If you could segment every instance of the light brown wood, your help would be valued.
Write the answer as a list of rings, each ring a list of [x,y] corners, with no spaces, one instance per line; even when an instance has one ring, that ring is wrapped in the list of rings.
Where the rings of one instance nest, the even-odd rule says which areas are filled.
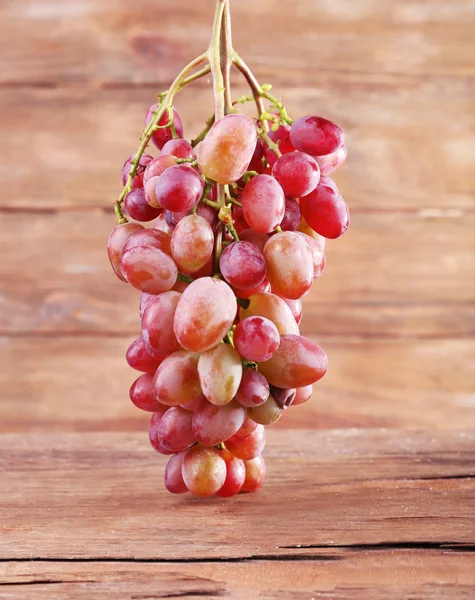
[[[452,428],[475,427],[475,415],[473,393],[475,386],[475,341],[468,340],[374,340],[312,336],[328,352],[330,365],[328,373],[314,388],[313,398],[306,404],[290,408],[273,428],[381,427],[430,428]],[[56,338],[34,337],[0,340],[0,390],[0,431],[33,431],[42,432],[119,430],[140,432],[142,439],[146,441],[150,415],[133,406],[128,397],[129,386],[139,374],[128,367],[124,358],[125,351],[133,336],[106,338],[68,336]]]
[[[332,430],[325,432],[306,431],[270,432],[267,450],[268,482],[255,496],[241,495],[230,500],[216,498],[205,501],[186,496],[175,497],[163,489],[162,476],[166,458],[151,451],[146,441],[138,434],[110,433],[57,435],[1,435],[0,440],[0,517],[4,540],[0,548],[1,560],[36,559],[117,559],[174,560],[303,558],[331,556],[335,548],[363,550],[405,547],[426,548],[473,546],[475,541],[473,503],[475,499],[475,430],[432,433],[409,433],[398,430]]]
[[[378,550],[366,551],[335,549],[315,561],[253,561],[225,563],[142,563],[131,561],[81,563],[14,562],[0,563],[0,598],[51,599],[53,593],[55,597],[84,599],[106,599],[157,598],[178,597],[187,599],[216,597],[237,600],[272,599],[307,600],[312,597],[337,598],[342,600],[395,599],[419,598],[426,600],[472,598],[475,581],[475,557],[473,553],[444,550]]]

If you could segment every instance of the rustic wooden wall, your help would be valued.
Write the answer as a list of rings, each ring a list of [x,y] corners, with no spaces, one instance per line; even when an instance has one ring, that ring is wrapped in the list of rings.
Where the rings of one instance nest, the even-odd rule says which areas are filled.
[[[328,244],[328,269],[305,302],[303,333],[319,341],[329,353],[330,371],[316,389],[313,402],[290,411],[278,427],[349,427],[358,426],[453,427],[475,425],[475,46],[473,42],[474,1],[408,0],[397,2],[374,0],[233,1],[234,42],[263,82],[273,82],[275,92],[285,99],[292,116],[317,112],[339,121],[347,131],[350,158],[336,178],[352,212],[352,228],[342,239]],[[147,417],[128,404],[127,389],[134,376],[123,361],[124,350],[138,332],[137,293],[112,277],[105,253],[106,238],[115,221],[110,207],[120,188],[120,169],[124,159],[136,149],[144,111],[182,65],[207,46],[214,1],[183,0],[74,0],[4,0],[0,8],[0,121],[3,153],[0,168],[1,263],[0,330],[0,414],[3,431],[144,430]],[[197,133],[210,110],[209,84],[200,82],[194,92],[185,91],[178,102],[188,134]],[[237,74],[233,80],[236,95],[245,89]]]

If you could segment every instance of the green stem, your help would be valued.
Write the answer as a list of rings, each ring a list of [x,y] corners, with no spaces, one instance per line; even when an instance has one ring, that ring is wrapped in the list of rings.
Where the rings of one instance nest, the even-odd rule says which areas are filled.
[[[213,114],[207,121],[205,127],[197,137],[191,141],[191,144],[194,149],[201,141],[203,141],[206,136],[215,122],[215,118]]]

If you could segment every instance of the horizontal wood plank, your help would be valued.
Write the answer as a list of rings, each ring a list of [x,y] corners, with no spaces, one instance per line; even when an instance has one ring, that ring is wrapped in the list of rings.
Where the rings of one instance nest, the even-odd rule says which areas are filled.
[[[327,351],[329,358],[329,371],[315,387],[312,399],[306,404],[290,408],[273,428],[308,428],[397,427],[442,429],[447,428],[475,427],[475,340],[362,340],[347,338],[313,337]],[[128,367],[123,356],[132,337],[90,338],[85,337],[0,339],[0,390],[0,431],[138,431],[146,442],[149,416],[133,406],[128,397],[129,386],[139,374]]]
[[[185,599],[200,598],[207,600],[216,597],[232,600],[252,600],[259,598],[270,600],[307,600],[312,597],[345,600],[384,600],[389,597],[394,600],[413,598],[429,600],[472,598],[475,581],[475,554],[441,550],[385,550],[361,551],[335,549],[328,551],[327,560],[301,561],[253,561],[225,563],[174,563],[102,562],[82,563],[14,562],[0,563],[0,598],[9,600],[26,597],[30,600],[50,600],[52,596],[77,600],[106,599],[121,600],[180,597]]]
[[[205,501],[186,496],[175,497],[164,490],[161,475],[167,458],[153,453],[139,434],[109,433],[66,435],[1,435],[0,440],[0,521],[5,542],[0,547],[0,559],[104,559],[189,560],[320,556],[340,547],[377,548],[382,546],[453,547],[475,546],[475,528],[473,506],[475,499],[475,430],[434,433],[410,433],[398,430],[355,430],[270,432],[267,450],[268,482],[255,496],[241,495],[230,500],[216,498]]]
[[[355,214],[350,231],[338,240],[327,243],[327,269],[304,301],[312,316],[301,329],[307,334],[323,335],[366,334],[400,337],[421,335],[429,337],[458,335],[474,336],[475,266],[475,237],[471,234],[475,226],[475,214],[460,218],[431,218],[402,214]],[[111,270],[105,250],[108,235],[114,224],[113,215],[97,211],[89,213],[42,215],[3,215],[3,259],[0,265],[0,276],[3,286],[0,308],[0,330],[5,334],[39,331],[47,333],[84,332],[134,333],[139,329],[138,309],[139,293],[116,279]],[[376,312],[381,304],[386,312]]]
[[[261,78],[312,85],[318,82],[322,71],[388,73],[425,77],[439,74],[474,76],[475,53],[471,36],[475,20],[471,1],[458,0],[448,5],[442,0],[403,0],[399,3],[345,0],[336,5],[325,0],[256,3],[251,0],[232,2],[235,47],[245,55]],[[122,0],[70,2],[51,0],[47,3],[10,0],[2,4],[0,16],[0,82],[7,84],[73,84],[77,83],[104,84],[138,84],[170,80],[183,64],[206,49],[209,40],[214,2],[202,3],[184,0],[178,5],[171,0],[142,0],[132,3]]]
[[[293,116],[322,112],[345,127],[350,153],[348,161],[335,175],[351,210],[405,210],[436,215],[441,212],[461,216],[475,207],[475,175],[472,167],[475,160],[475,118],[472,105],[475,94],[475,80],[459,80],[391,79],[383,74],[372,78],[341,75],[323,75],[315,88],[276,89],[275,93],[282,96]],[[0,209],[41,211],[55,208],[89,210],[94,207],[109,207],[120,191],[120,171],[126,158],[137,150],[145,111],[152,102],[158,89],[97,90],[81,89],[25,89],[3,90],[0,100],[3,130],[2,137],[6,152],[0,167],[0,182],[7,191],[0,199]],[[211,110],[212,100],[209,87],[183,91],[176,103],[184,120],[185,134],[191,138],[200,131]],[[235,91],[236,96],[247,91],[240,85]]]

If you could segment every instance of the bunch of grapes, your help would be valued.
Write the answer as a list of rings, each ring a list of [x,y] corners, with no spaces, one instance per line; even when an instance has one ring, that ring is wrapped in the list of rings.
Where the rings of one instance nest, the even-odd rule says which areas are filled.
[[[348,208],[329,175],[347,158],[343,132],[337,125],[319,116],[305,116],[293,122],[281,101],[270,94],[270,85],[261,86],[231,46],[228,0],[218,0],[212,40],[208,51],[185,68],[172,85],[148,111],[140,150],[125,162],[122,172],[123,192],[114,206],[120,224],[109,235],[108,254],[116,276],[140,290],[141,334],[126,351],[127,364],[143,373],[132,386],[129,397],[138,408],[152,413],[149,431],[151,445],[160,454],[171,455],[165,471],[165,486],[170,492],[223,497],[257,490],[264,482],[266,469],[262,454],[266,440],[264,426],[277,422],[288,408],[309,401],[313,384],[326,374],[327,356],[319,346],[300,335],[301,301],[325,267],[325,240],[341,237],[349,225]],[[181,119],[172,104],[174,95],[189,83],[211,71],[214,80],[215,112],[200,135],[191,142],[184,139]],[[229,68],[233,64],[245,75],[253,95],[232,102],[229,87]],[[254,121],[236,108],[252,99],[259,110]],[[151,140],[159,150],[157,157],[144,153]],[[201,62],[209,63],[199,71],[194,70]]]

